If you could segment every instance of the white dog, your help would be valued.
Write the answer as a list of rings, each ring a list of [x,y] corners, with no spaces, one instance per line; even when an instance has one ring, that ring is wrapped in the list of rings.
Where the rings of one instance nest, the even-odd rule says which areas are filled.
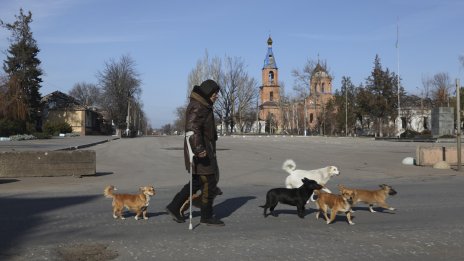
[[[282,169],[289,173],[285,181],[286,188],[298,188],[303,184],[301,180],[306,177],[307,178],[315,181],[320,185],[324,186],[324,191],[331,193],[331,191],[325,187],[326,183],[329,181],[332,176],[336,176],[340,174],[339,169],[335,166],[328,166],[323,168],[312,170],[302,170],[296,169],[296,163],[291,159],[287,159],[283,164]]]

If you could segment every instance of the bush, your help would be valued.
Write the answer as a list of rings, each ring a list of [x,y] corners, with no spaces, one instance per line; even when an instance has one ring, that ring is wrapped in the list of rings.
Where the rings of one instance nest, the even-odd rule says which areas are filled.
[[[72,132],[72,128],[69,123],[65,122],[46,122],[43,126],[42,128],[44,133],[47,134],[55,136],[57,136],[61,133],[70,133]]]
[[[422,138],[432,138],[432,134],[430,130],[424,130],[420,133],[419,137]]]
[[[421,135],[430,135],[431,136],[432,135],[431,131],[426,129],[427,130],[423,130],[421,133]]]
[[[408,130],[410,129],[406,130],[402,133],[400,134],[400,138],[414,138],[420,134],[419,132],[412,130]]]
[[[7,119],[0,119],[0,136],[4,137],[8,137],[14,135],[25,133],[26,127],[26,125],[24,121],[15,121]]]
[[[52,137],[51,134],[44,132],[33,132],[32,135],[33,135],[38,139],[50,139]]]

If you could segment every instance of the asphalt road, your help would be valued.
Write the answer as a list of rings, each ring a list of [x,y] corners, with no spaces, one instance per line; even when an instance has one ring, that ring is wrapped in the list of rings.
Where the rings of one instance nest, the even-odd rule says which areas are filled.
[[[464,174],[455,170],[439,170],[427,167],[401,165],[401,160],[406,157],[415,157],[416,146],[425,144],[378,141],[356,138],[290,137],[221,137],[218,143],[218,154],[221,173],[220,186],[224,193],[215,201],[215,214],[226,223],[225,227],[210,227],[199,224],[199,209],[193,211],[193,230],[189,232],[188,223],[180,224],[174,222],[164,209],[175,194],[189,179],[183,166],[182,137],[151,137],[113,140],[86,148],[97,152],[97,176],[69,177],[0,179],[0,260],[390,260],[464,260],[464,204],[462,198]],[[293,158],[300,169],[312,169],[335,164],[341,171],[341,175],[331,179],[327,185],[334,193],[338,184],[374,190],[382,183],[390,184],[399,193],[386,201],[398,210],[372,213],[362,204],[355,207],[354,226],[349,226],[343,213],[338,216],[335,223],[328,225],[322,220],[315,220],[314,204],[309,204],[305,219],[297,218],[295,206],[277,205],[278,217],[263,217],[262,208],[267,190],[276,187],[283,187],[286,174],[280,167],[286,158]],[[128,219],[114,220],[111,214],[111,200],[102,196],[104,187],[111,184],[117,186],[120,193],[132,193],[145,184],[154,184],[157,193],[150,202],[148,220],[134,220],[133,214],[127,213]]]

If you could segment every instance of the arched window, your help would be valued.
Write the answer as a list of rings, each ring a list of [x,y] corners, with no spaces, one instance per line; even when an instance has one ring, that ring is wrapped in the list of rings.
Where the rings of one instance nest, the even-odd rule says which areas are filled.
[[[310,113],[310,123],[314,122],[313,121],[313,113]]]
[[[321,93],[325,93],[325,83],[322,83],[321,88]]]
[[[273,93],[271,90],[270,95],[270,101],[273,101]]]
[[[268,77],[269,83],[273,84],[274,82],[274,72],[272,71],[270,71]]]

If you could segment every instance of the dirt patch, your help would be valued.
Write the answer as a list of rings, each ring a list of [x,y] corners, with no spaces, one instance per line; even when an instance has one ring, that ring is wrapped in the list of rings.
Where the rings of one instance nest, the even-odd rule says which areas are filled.
[[[117,251],[109,249],[107,245],[101,244],[95,243],[97,244],[80,244],[66,245],[60,246],[56,249],[59,260],[68,261],[101,261],[112,260],[119,256],[118,255]]]

